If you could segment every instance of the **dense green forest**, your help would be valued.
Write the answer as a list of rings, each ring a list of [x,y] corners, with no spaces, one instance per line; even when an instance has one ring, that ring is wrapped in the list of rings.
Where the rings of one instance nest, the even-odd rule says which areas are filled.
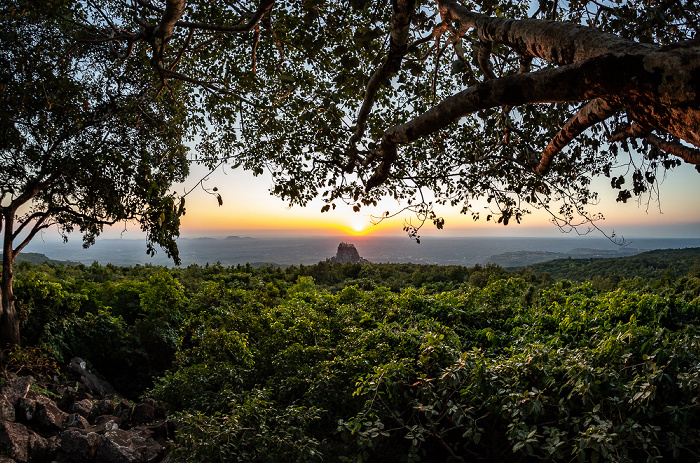
[[[529,269],[510,272],[498,267],[423,266],[407,264],[321,264],[286,268],[212,265],[170,269],[156,267],[74,266],[23,262],[17,265],[16,293],[22,317],[23,349],[16,348],[8,358],[26,362],[24,373],[50,377],[73,356],[83,356],[91,368],[129,397],[149,396],[165,404],[181,425],[171,451],[176,462],[380,461],[605,461],[628,462],[671,460],[696,461],[700,455],[700,273],[697,266],[643,278],[621,278],[626,272],[596,274],[589,283],[563,280]],[[675,262],[660,256],[665,270]]]
[[[569,279],[575,281],[584,281],[606,279],[616,281],[638,277],[648,278],[671,277],[700,273],[700,248],[688,248],[684,249],[673,249],[653,250],[632,256],[606,259],[596,258],[572,259],[557,259],[528,266],[533,271],[538,273],[545,272],[549,273],[556,279]]]

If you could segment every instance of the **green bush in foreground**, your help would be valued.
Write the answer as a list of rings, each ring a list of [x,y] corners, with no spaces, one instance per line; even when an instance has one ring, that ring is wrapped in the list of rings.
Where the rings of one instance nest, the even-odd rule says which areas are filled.
[[[655,293],[624,289],[598,293],[589,285],[558,284],[540,291],[521,279],[496,279],[482,289],[471,287],[435,295],[411,288],[397,294],[381,288],[366,292],[351,286],[335,294],[315,290],[311,280],[302,278],[279,304],[269,307],[219,300],[189,316],[177,365],[160,381],[152,394],[177,406],[184,426],[179,435],[177,455],[228,461],[467,461],[475,457],[496,461],[606,461],[629,462],[695,458],[700,450],[700,299],[695,291]]]
[[[17,278],[18,305],[24,312],[25,344],[39,348],[27,371],[40,370],[54,361],[62,365],[73,355],[83,356],[95,370],[133,398],[150,388],[149,395],[166,402],[182,425],[173,448],[174,461],[266,462],[289,461],[409,462],[516,461],[700,461],[700,277],[641,279],[573,284],[526,272],[508,273],[497,267],[467,269],[401,265],[324,265],[286,269],[212,266],[168,270],[154,267],[123,268],[94,265],[89,267],[23,266]],[[7,363],[7,371],[25,367]],[[391,288],[381,287],[381,281],[391,281]]]

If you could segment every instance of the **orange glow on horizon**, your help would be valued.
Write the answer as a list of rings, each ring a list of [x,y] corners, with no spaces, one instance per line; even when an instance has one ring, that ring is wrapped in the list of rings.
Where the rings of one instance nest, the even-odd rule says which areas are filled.
[[[200,208],[191,208],[182,219],[181,230],[187,233],[206,231],[214,233],[239,233],[259,232],[265,234],[279,232],[286,233],[320,235],[333,235],[338,234],[352,236],[383,235],[400,233],[403,227],[403,220],[398,218],[384,221],[379,224],[373,224],[370,215],[351,212],[320,213],[315,210],[298,208],[279,211],[249,211],[243,214],[234,214],[224,209]]]

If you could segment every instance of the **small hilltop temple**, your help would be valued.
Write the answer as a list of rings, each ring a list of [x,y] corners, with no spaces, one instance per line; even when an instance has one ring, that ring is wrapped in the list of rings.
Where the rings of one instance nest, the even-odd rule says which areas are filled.
[[[354,245],[349,243],[341,242],[338,246],[336,255],[328,260],[333,263],[361,263],[359,264],[369,263],[369,261],[361,257],[358,252]]]

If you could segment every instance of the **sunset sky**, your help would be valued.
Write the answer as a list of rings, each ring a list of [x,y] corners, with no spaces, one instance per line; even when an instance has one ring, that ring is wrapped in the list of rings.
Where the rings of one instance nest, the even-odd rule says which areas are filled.
[[[187,198],[187,213],[182,222],[182,237],[244,235],[251,236],[288,235],[317,235],[352,236],[369,234],[402,236],[403,221],[412,218],[409,213],[378,225],[371,225],[370,214],[380,215],[385,210],[393,212],[400,210],[400,205],[393,201],[386,201],[374,210],[364,209],[358,213],[353,212],[351,206],[339,206],[336,210],[325,213],[319,212],[324,203],[317,201],[304,208],[297,206],[290,208],[278,198],[270,195],[268,189],[272,183],[268,173],[256,178],[248,172],[223,168],[212,174],[204,184],[207,188],[217,187],[223,199],[223,206],[219,207],[215,197],[197,188]],[[590,210],[602,212],[606,219],[598,224],[604,232],[627,236],[666,237],[700,237],[700,210],[697,206],[697,200],[700,196],[700,176],[692,166],[684,165],[669,173],[661,186],[661,201],[651,203],[648,207],[631,200],[626,204],[617,203],[606,178],[597,180],[602,198],[600,205]],[[470,216],[460,215],[458,210],[445,207],[437,211],[446,219],[445,230],[437,230],[429,223],[421,231],[421,236],[557,236],[562,233],[549,222],[546,213],[535,211],[521,224],[512,224],[506,227],[481,220],[475,223]],[[181,192],[190,189],[198,179],[206,175],[206,169],[194,169],[189,181],[177,189]]]

